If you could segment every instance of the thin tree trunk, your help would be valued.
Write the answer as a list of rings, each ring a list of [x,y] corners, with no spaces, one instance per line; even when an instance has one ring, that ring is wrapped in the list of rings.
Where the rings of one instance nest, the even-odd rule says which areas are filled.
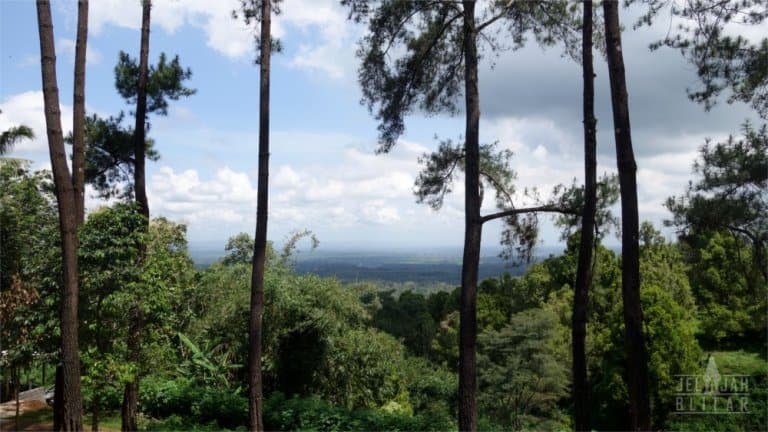
[[[63,404],[64,404],[62,396],[63,392],[54,390],[54,404],[53,409],[54,413],[53,420],[53,430],[58,431],[62,430],[63,418],[63,411],[64,413]],[[55,373],[54,389],[63,389],[63,369],[60,364],[56,366]]]
[[[126,384],[124,391],[121,413],[122,423],[120,428],[124,431],[133,431],[137,430],[137,412],[140,370],[137,370],[135,374],[132,382]],[[128,361],[136,366],[140,361],[140,345],[141,330],[143,327],[143,314],[140,305],[135,305],[131,308],[130,315],[130,324],[127,344],[128,348]]]
[[[98,432],[99,428],[100,401],[100,389],[97,388],[94,394],[92,404],[92,429],[91,427],[92,432]]]
[[[477,285],[482,225],[480,211],[481,203],[479,189],[479,121],[478,60],[476,41],[475,1],[464,1],[464,29],[466,126],[465,157],[465,232],[462,268],[462,281],[460,315],[459,356],[459,431],[477,431],[476,380],[476,343],[477,333],[476,310]]]
[[[57,83],[55,59],[55,49],[50,4],[48,0],[37,0],[37,11],[40,43],[42,79],[48,143],[59,213],[63,267],[63,289],[61,306],[62,386],[56,390],[62,398],[61,429],[67,431],[82,431],[82,404],[80,388],[80,362],[78,342],[78,296],[79,292],[77,258],[77,215],[72,181],[67,164],[61,122],[61,116]]]
[[[577,431],[590,431],[590,391],[588,379],[585,348],[588,294],[592,278],[592,269],[596,204],[596,121],[594,111],[594,76],[592,50],[593,49],[592,34],[593,23],[592,16],[592,0],[584,0],[583,6],[582,51],[583,73],[583,104],[585,175],[584,206],[582,220],[572,319],[573,392],[575,425]]]
[[[144,231],[147,232],[149,227],[149,209],[146,191],[145,169],[146,149],[146,109],[147,99],[146,90],[148,78],[148,67],[150,24],[151,0],[142,0],[142,18],[136,112],[133,141],[134,147],[134,192],[135,200],[144,219]],[[141,354],[141,336],[144,325],[144,316],[138,296],[134,301],[129,314],[131,322],[129,329],[128,344],[128,361],[136,365],[140,362]],[[123,431],[137,431],[137,408],[140,376],[141,372],[137,371],[132,382],[126,383],[121,411],[122,423],[121,427]],[[138,261],[139,268],[143,266],[146,252],[146,244],[141,244]]]
[[[72,170],[72,180],[74,193],[77,224],[81,225],[84,219],[84,150],[85,146],[84,139],[85,109],[85,77],[88,22],[88,0],[78,0],[78,11],[77,32],[75,54],[73,117],[73,147]]]
[[[148,223],[149,215],[149,209],[146,191],[145,169],[146,155],[146,113],[147,97],[146,90],[148,78],[148,63],[150,30],[151,0],[142,0],[142,19],[137,96],[134,133],[133,139],[135,160],[134,179],[134,188],[135,200]]]
[[[18,369],[16,366],[13,373],[14,377],[15,405],[15,430],[20,430],[19,420],[20,412],[20,382],[19,384],[20,379]]]
[[[268,203],[269,152],[269,119],[271,40],[271,0],[261,0],[260,67],[259,158],[257,193],[257,215],[252,275],[249,329],[249,427],[251,431],[263,431],[262,408],[262,370],[261,366],[262,344],[262,320],[264,305],[264,274],[266,254]]]
[[[606,47],[610,80],[617,162],[619,176],[622,213],[622,283],[623,313],[625,328],[625,348],[627,367],[626,376],[629,392],[631,427],[635,430],[651,430],[649,394],[649,381],[647,357],[642,325],[643,319],[640,297],[639,250],[639,225],[636,176],[637,169],[632,147],[628,100],[619,21],[618,2],[612,1],[603,2],[605,26]]]

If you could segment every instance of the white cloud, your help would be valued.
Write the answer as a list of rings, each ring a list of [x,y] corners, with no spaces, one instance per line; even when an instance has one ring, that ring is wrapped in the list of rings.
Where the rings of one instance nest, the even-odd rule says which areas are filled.
[[[57,51],[66,57],[70,63],[74,63],[75,52],[76,46],[76,42],[73,40],[65,38],[60,38],[57,42]],[[91,43],[86,46],[86,65],[93,65],[98,64],[102,61],[103,57],[100,52],[93,47]]]
[[[240,58],[252,52],[252,35],[243,22],[232,19],[232,11],[239,7],[239,0],[154,0],[151,15],[152,25],[161,27],[166,33],[172,34],[186,24],[202,29],[206,33],[208,46],[218,52],[230,58]],[[89,29],[96,35],[100,34],[106,25],[139,30],[141,25],[141,6],[139,2],[120,0],[101,0],[91,3],[89,13]]]
[[[9,96],[0,103],[1,114],[0,115],[0,131],[4,131],[14,126],[25,125],[31,128],[35,134],[35,138],[31,140],[23,140],[16,144],[9,156],[27,158],[43,164],[49,158],[48,153],[47,130],[46,126],[42,91],[30,91]],[[65,136],[71,132],[72,112],[72,107],[67,105],[61,105],[61,125]]]
[[[362,208],[362,212],[367,221],[377,224],[385,224],[383,225],[394,223],[400,220],[398,209],[392,206],[387,206],[383,200],[373,200],[364,204]]]
[[[426,148],[409,142],[395,149],[390,155],[377,155],[349,147],[342,149],[338,159],[330,164],[314,165],[291,163],[278,165],[270,178],[270,238],[277,238],[295,229],[306,227],[320,233],[336,230],[360,231],[376,227],[387,227],[401,220],[404,210],[422,207],[414,203],[412,192],[413,183],[417,170],[416,155]],[[255,218],[257,173],[250,174],[224,166],[217,169],[208,179],[196,169],[181,170],[168,166],[162,166],[150,177],[149,186],[150,206],[154,215],[164,215],[190,224],[190,236],[200,238],[202,232],[215,230],[221,238],[242,231],[250,232]],[[415,223],[444,227],[446,213],[436,213],[422,209]]]
[[[311,39],[298,45],[288,62],[290,66],[311,71],[318,71],[333,78],[343,78],[347,69],[354,64],[354,36],[349,30],[355,26],[347,22],[345,12],[336,1],[285,0],[280,6],[282,13],[273,19],[273,34],[279,38],[297,39],[301,36],[312,35]],[[152,10],[152,24],[171,34],[187,24],[205,31],[208,47],[231,59],[253,58],[254,54],[254,25],[246,26],[242,19],[233,19],[232,12],[240,9],[240,0],[154,0]],[[92,33],[99,35],[107,25],[139,30],[141,23],[141,8],[138,2],[119,0],[102,0],[90,3],[89,24]],[[340,53],[346,53],[340,59]],[[299,37],[293,38],[294,33]]]

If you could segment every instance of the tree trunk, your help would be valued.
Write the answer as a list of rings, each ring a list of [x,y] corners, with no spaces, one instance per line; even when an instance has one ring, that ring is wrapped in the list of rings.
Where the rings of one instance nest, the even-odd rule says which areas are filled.
[[[249,332],[249,427],[251,431],[263,431],[262,410],[262,370],[261,366],[262,344],[262,320],[264,305],[264,274],[266,254],[268,202],[269,152],[269,117],[271,38],[271,0],[261,0],[260,67],[259,158],[258,164],[257,205],[257,215],[252,275]]]
[[[40,42],[42,79],[47,135],[59,215],[63,266],[63,289],[61,306],[62,380],[63,385],[56,390],[62,398],[61,429],[67,431],[82,431],[82,404],[80,388],[80,362],[78,342],[78,298],[79,292],[77,258],[77,216],[72,179],[68,169],[61,125],[61,117],[56,72],[53,28],[49,0],[37,0],[37,12]]]
[[[476,42],[475,1],[464,1],[465,94],[466,111],[465,150],[465,232],[462,268],[462,279],[460,314],[459,357],[459,431],[477,431],[476,380],[476,342],[477,334],[476,311],[477,284],[482,226],[480,211],[481,204],[479,188],[479,123],[478,58]]]
[[[53,409],[54,413],[53,418],[53,430],[58,431],[62,430],[63,418],[63,399],[61,391],[55,391],[54,396],[54,404]],[[63,369],[60,364],[56,366],[55,373],[54,389],[63,389]]]
[[[139,385],[139,374],[138,365],[140,361],[140,347],[141,330],[143,327],[143,313],[139,305],[136,305],[131,308],[130,315],[131,324],[130,324],[127,344],[128,348],[128,361],[137,366],[133,381],[126,384],[124,391],[121,413],[122,423],[120,428],[124,431],[137,431],[137,412]]]
[[[84,139],[85,109],[85,77],[88,22],[88,0],[78,0],[78,14],[75,59],[73,109],[73,147],[72,170],[72,180],[74,193],[77,224],[81,225],[84,219],[84,150],[85,146]]]
[[[148,223],[149,215],[149,209],[146,191],[145,169],[146,153],[146,113],[147,97],[146,90],[148,78],[148,67],[150,24],[151,0],[142,0],[142,19],[137,97],[134,134],[133,138],[135,162],[134,177],[134,188],[135,200]]]
[[[144,231],[147,232],[149,227],[149,209],[146,191],[145,169],[146,151],[146,111],[147,99],[146,90],[148,78],[148,67],[150,24],[151,0],[142,0],[142,19],[137,96],[133,142],[134,146],[134,192],[135,200],[144,219]],[[136,423],[140,373],[138,368],[132,381],[125,385],[121,414],[123,431],[134,431],[138,428]],[[130,315],[131,322],[128,339],[128,360],[138,366],[141,356],[141,335],[144,325],[144,317],[138,295],[131,308]],[[146,251],[146,245],[141,243],[139,253],[138,266],[143,267]]]
[[[582,52],[583,72],[583,102],[585,177],[584,203],[575,288],[572,321],[573,390],[575,427],[577,431],[590,431],[590,395],[585,348],[588,294],[592,278],[591,270],[593,257],[596,204],[596,121],[594,111],[594,83],[592,29],[592,0],[584,0],[583,5]]]
[[[20,408],[20,379],[18,370],[18,366],[13,369],[14,381],[15,405],[15,430],[20,430],[19,422]]]
[[[92,404],[92,429],[91,427],[92,432],[98,432],[99,428],[100,401],[100,389],[96,389],[94,393]]]
[[[102,306],[104,298],[99,296],[96,303],[95,314],[96,319],[95,326],[95,344],[98,352],[102,354],[106,352],[105,339],[103,336],[102,313]],[[96,379],[92,405],[92,432],[98,432],[102,385],[101,378]]]
[[[639,249],[639,226],[636,175],[636,165],[632,147],[628,106],[628,98],[622,49],[618,10],[619,4],[614,1],[604,1],[603,6],[604,12],[606,47],[610,80],[617,162],[620,185],[622,224],[622,283],[623,313],[625,328],[626,377],[629,391],[631,427],[635,430],[650,430],[649,379],[647,357],[642,325],[643,319],[640,298]]]

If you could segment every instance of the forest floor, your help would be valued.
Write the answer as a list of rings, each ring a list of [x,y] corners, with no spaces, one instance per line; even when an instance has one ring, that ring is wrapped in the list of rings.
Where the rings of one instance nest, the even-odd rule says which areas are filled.
[[[36,399],[28,399],[20,402],[20,412],[18,428],[16,428],[15,417],[16,402],[12,401],[0,404],[0,431],[53,431],[53,409],[47,405],[44,400]],[[116,423],[110,419],[99,425],[99,430],[103,432],[119,432],[120,428],[119,417]],[[91,425],[86,416],[83,426],[84,430],[91,430]]]

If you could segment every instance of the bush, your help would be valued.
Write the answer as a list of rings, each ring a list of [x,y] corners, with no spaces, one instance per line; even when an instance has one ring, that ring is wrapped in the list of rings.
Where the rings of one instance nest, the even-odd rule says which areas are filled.
[[[248,424],[248,404],[247,397],[236,393],[229,389],[215,388],[205,388],[203,389],[197,388],[202,390],[198,397],[197,401],[192,404],[192,415],[200,423],[206,424],[215,422],[220,428],[235,428]]]
[[[447,413],[429,411],[416,416],[410,416],[369,409],[349,410],[336,406],[316,397],[300,398],[296,397],[288,399],[281,393],[274,393],[266,399],[264,407],[264,425],[266,430],[341,431],[339,430],[406,431],[451,430],[456,428]]]
[[[157,377],[148,377],[142,380],[140,395],[140,399],[141,411],[146,415],[156,419],[169,417],[176,415],[187,417],[192,416],[192,407],[194,402],[199,396],[198,391],[189,380],[183,378],[169,379],[165,379]]]
[[[248,411],[247,398],[231,389],[199,386],[184,378],[168,379],[163,379],[155,377],[148,377],[142,382],[141,401],[142,412],[153,419],[164,419],[159,423],[155,420],[153,424],[160,428],[168,428],[173,429],[174,417],[184,418],[189,424],[204,425],[215,425],[214,429],[231,428],[247,425],[248,417]],[[188,428],[182,427],[174,430],[183,430]]]

